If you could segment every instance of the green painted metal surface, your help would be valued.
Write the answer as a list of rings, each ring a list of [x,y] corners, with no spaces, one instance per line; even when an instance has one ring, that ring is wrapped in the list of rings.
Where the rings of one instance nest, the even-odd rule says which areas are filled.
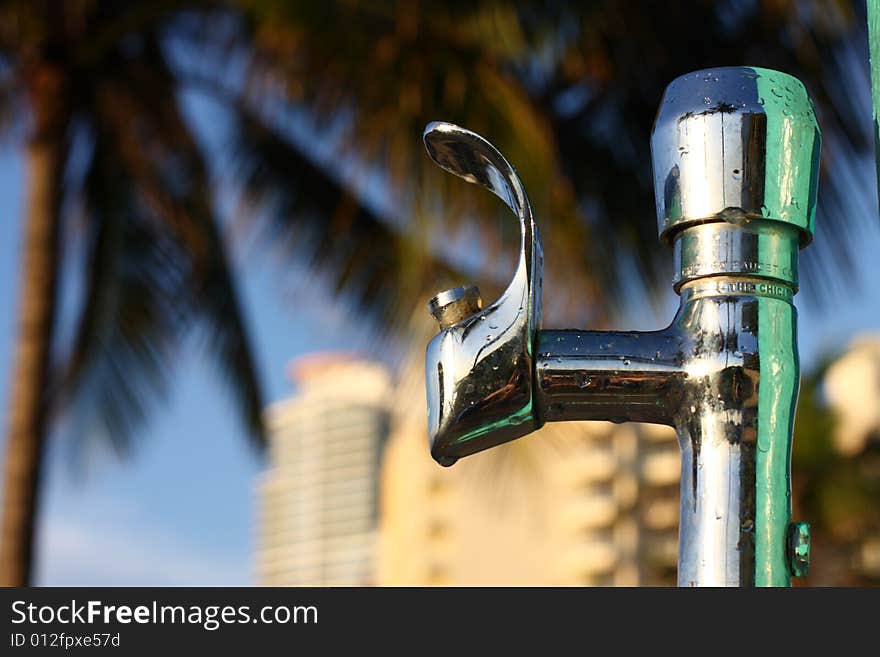
[[[788,553],[788,530],[791,517],[791,493],[790,470],[793,426],[799,381],[799,364],[796,329],[796,310],[792,304],[780,299],[761,297],[758,301],[758,333],[760,361],[759,399],[757,425],[757,448],[755,478],[756,511],[755,528],[755,586],[789,586],[791,582]]]
[[[757,79],[758,104],[764,107],[766,117],[767,145],[764,185],[766,205],[761,210],[765,218],[793,224],[803,231],[802,244],[810,242],[814,229],[815,205],[819,171],[818,161],[821,147],[821,136],[811,101],[802,83],[791,75],[753,66]],[[770,145],[776,145],[775,151],[770,150]],[[811,175],[803,175],[808,170]]]
[[[867,0],[868,27],[873,105],[873,116],[875,143],[875,154],[877,158],[878,192],[880,192],[880,121],[877,120],[880,113],[880,0]]]
[[[756,506],[755,547],[755,586],[791,586],[792,562],[790,555],[791,490],[790,471],[794,418],[800,378],[797,344],[797,314],[793,304],[779,299],[760,298],[758,335],[761,358],[755,486]],[[807,242],[813,233],[821,138],[811,103],[802,84],[788,75],[757,68],[759,101],[767,110],[767,146],[765,184],[778,192],[774,207],[768,208],[766,217],[799,225],[807,233]],[[785,244],[784,234],[780,231],[778,245]],[[813,171],[811,176],[803,176],[804,171]]]

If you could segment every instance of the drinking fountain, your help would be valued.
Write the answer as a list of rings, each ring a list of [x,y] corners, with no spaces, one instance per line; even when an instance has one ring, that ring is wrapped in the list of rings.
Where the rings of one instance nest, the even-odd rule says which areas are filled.
[[[441,329],[426,348],[426,382],[431,456],[442,465],[531,433],[549,421],[600,420],[658,423],[675,427],[681,451],[681,492],[678,575],[679,586],[788,586],[792,577],[805,574],[809,564],[809,525],[791,522],[790,460],[799,371],[794,295],[798,286],[798,252],[812,238],[821,138],[811,103],[803,84],[787,74],[754,67],[723,67],[692,72],[675,79],[666,89],[652,130],[651,145],[660,240],[673,249],[673,288],[680,296],[680,306],[669,327],[655,331],[605,331],[544,329],[541,324],[543,254],[538,230],[523,184],[503,155],[481,136],[450,123],[429,123],[423,139],[431,159],[444,169],[497,194],[518,217],[521,229],[520,255],[512,281],[498,299],[484,307],[475,285],[438,293],[428,304]]]

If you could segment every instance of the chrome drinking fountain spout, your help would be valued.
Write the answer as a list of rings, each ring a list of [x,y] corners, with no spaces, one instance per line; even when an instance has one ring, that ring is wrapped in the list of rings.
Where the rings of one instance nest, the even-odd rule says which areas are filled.
[[[439,166],[500,196],[517,216],[521,227],[520,258],[512,281],[499,299],[484,308],[476,286],[457,288],[440,293],[428,303],[441,328],[426,349],[426,380],[431,454],[446,467],[460,458],[528,434],[551,420],[600,420],[648,422],[675,426],[681,450],[681,503],[678,584],[684,586],[784,586],[809,567],[809,532],[806,523],[791,523],[790,453],[799,375],[794,296],[797,290],[798,250],[812,238],[821,137],[809,98],[801,82],[789,75],[760,68],[734,67],[703,70],[682,76],[668,85],[655,122],[651,143],[660,238],[673,247],[674,269],[673,287],[682,300],[670,327],[652,332],[541,329],[543,255],[539,235],[523,185],[506,159],[483,137],[448,123],[430,123],[423,134],[428,153]]]

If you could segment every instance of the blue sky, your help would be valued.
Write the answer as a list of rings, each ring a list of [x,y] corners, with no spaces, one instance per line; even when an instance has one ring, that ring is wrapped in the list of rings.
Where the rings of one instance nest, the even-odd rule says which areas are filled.
[[[93,452],[83,467],[72,467],[63,431],[51,440],[39,526],[37,583],[47,585],[244,585],[253,583],[255,485],[263,462],[246,441],[227,394],[198,350],[187,350],[178,365],[167,403],[157,406],[131,457],[121,462],[111,453]],[[280,265],[251,252],[234,254],[243,299],[267,397],[274,401],[291,393],[292,386],[287,377],[287,365],[293,357],[310,351],[362,345],[361,333],[308,284],[295,285],[296,274],[280,276]],[[856,224],[853,254],[861,285],[843,290],[821,309],[802,295],[798,296],[803,366],[809,368],[824,351],[842,346],[857,334],[880,329],[880,222],[875,221]],[[5,424],[13,341],[20,244],[20,220],[25,182],[20,155],[7,144],[0,152],[0,401],[0,427]],[[670,290],[665,300],[670,314],[661,318],[634,308],[623,314],[620,328],[651,329],[665,324],[678,300]],[[862,173],[874,180],[869,163],[865,161]],[[547,253],[547,268],[553,267],[553,256]],[[823,239],[821,225],[815,240]]]

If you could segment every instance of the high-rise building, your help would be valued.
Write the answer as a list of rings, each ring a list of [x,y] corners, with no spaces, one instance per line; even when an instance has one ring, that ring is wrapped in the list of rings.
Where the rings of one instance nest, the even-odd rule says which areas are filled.
[[[421,361],[415,361],[398,386],[394,427],[385,452],[382,477],[381,540],[378,580],[382,585],[646,585],[675,584],[680,466],[679,450],[673,431],[667,427],[597,422],[552,423],[527,437],[460,460],[451,468],[439,467],[428,453]]]
[[[259,484],[258,578],[265,585],[355,586],[375,584],[379,470],[381,448],[388,434],[391,379],[385,367],[344,354],[314,354],[296,361],[292,369],[298,390],[293,398],[274,404],[267,411],[269,465]]]

